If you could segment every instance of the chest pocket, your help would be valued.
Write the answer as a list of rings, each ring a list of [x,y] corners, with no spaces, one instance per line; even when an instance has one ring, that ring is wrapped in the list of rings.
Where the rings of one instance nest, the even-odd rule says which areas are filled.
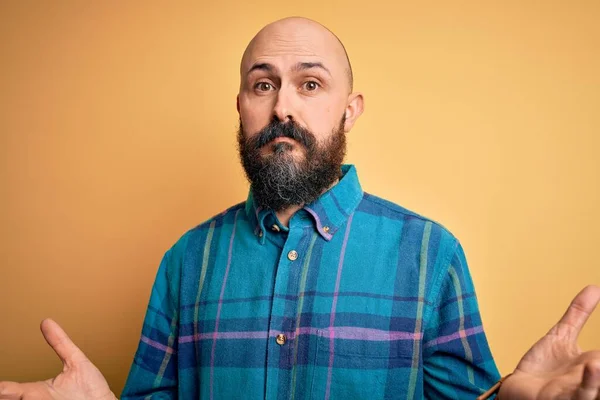
[[[346,400],[363,399],[385,399],[387,390],[388,396],[408,386],[414,341],[406,338],[400,339],[383,334],[369,335],[369,330],[347,327],[349,328],[337,328],[332,339],[329,330],[318,330],[318,335],[311,391],[311,400],[325,399],[328,393],[330,399],[342,399]]]

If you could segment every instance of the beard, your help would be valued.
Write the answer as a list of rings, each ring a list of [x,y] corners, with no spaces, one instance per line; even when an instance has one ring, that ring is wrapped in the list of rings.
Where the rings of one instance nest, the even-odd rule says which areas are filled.
[[[275,119],[259,132],[249,137],[244,131],[241,120],[237,136],[239,155],[247,177],[251,185],[253,196],[257,205],[263,209],[281,211],[293,205],[300,206],[313,202],[341,177],[341,168],[346,150],[346,139],[344,129],[345,115],[343,115],[339,124],[323,143],[319,143],[313,133],[292,121],[285,123]],[[295,140],[294,145],[284,141],[272,143],[273,139],[285,137]],[[300,147],[300,157],[295,156],[292,150],[296,147]],[[272,146],[268,155],[262,152],[266,146]]]

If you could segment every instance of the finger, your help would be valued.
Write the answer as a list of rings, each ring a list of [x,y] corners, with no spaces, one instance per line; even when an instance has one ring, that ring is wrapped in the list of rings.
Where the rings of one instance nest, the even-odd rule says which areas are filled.
[[[573,300],[563,316],[553,329],[553,330],[561,332],[564,328],[568,332],[570,337],[573,341],[577,340],[578,335],[596,306],[600,301],[600,287],[593,285],[589,285],[579,292]]]
[[[22,384],[15,382],[11,382],[5,381],[7,382],[0,382],[0,400],[8,400],[19,399],[23,396],[23,391]]]
[[[578,400],[593,400],[597,399],[600,395],[600,361],[593,361],[585,365],[582,381],[575,398]]]
[[[42,322],[40,327],[46,341],[53,349],[66,367],[70,367],[75,364],[87,360],[86,356],[83,353],[71,340],[62,328],[54,321],[50,319],[46,319]]]

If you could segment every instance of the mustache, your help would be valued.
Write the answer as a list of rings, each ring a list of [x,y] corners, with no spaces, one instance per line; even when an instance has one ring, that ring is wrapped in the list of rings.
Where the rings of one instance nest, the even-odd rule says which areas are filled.
[[[316,140],[313,134],[306,129],[300,126],[296,122],[292,121],[284,123],[278,120],[273,120],[270,124],[257,133],[252,139],[253,143],[253,147],[257,150],[263,147],[274,140],[283,137],[295,140],[309,149],[312,149],[315,145]]]

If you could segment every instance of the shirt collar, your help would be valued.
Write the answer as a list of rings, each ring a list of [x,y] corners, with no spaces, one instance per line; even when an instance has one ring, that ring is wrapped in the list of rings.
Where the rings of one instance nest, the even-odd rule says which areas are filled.
[[[363,196],[363,191],[358,178],[356,167],[350,164],[341,166],[342,174],[340,181],[313,202],[303,207],[306,212],[312,216],[312,221],[315,228],[324,239],[329,241],[343,225],[359,204]],[[245,210],[249,219],[254,227],[254,234],[259,238],[261,243],[265,243],[265,219],[268,215],[275,214],[270,210],[265,210],[257,207],[254,201],[252,190],[250,190],[245,205]]]

